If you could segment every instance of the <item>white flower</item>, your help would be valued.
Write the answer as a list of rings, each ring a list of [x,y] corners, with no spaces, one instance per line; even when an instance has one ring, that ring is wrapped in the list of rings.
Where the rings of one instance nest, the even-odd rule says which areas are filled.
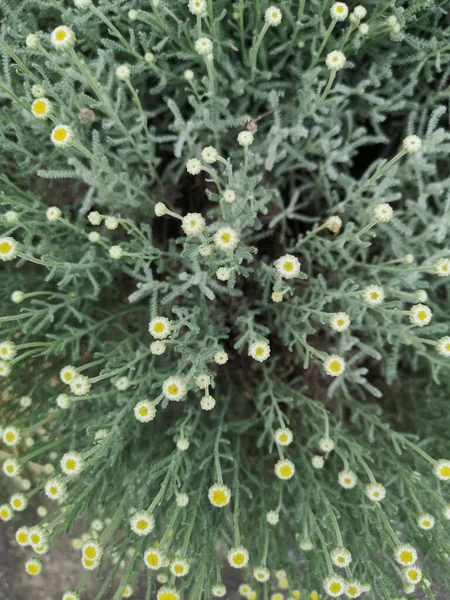
[[[114,230],[118,228],[119,222],[116,218],[112,216],[108,216],[105,220],[105,227],[110,230]]]
[[[440,480],[445,481],[450,480],[450,461],[445,459],[440,459],[434,464],[433,471],[434,473]]]
[[[99,242],[101,238],[100,234],[96,231],[91,231],[93,232],[89,232],[88,236],[88,240],[92,243],[97,243]]]
[[[450,504],[447,504],[442,510],[442,515],[446,520],[450,520]]]
[[[253,135],[251,132],[247,131],[241,131],[238,136],[237,139],[239,145],[243,147],[247,147],[251,145],[253,143],[254,139]]]
[[[47,98],[43,97],[41,98],[37,98],[33,103],[31,109],[33,114],[37,119],[44,120],[48,117],[52,109],[52,104]]]
[[[219,156],[217,151],[214,147],[210,146],[204,148],[201,153],[202,160],[208,164],[213,164],[218,160],[218,156]]]
[[[270,347],[269,343],[265,340],[260,340],[252,343],[249,347],[248,355],[255,360],[259,362],[262,362],[268,359],[270,355]]]
[[[146,52],[144,56],[144,60],[149,64],[153,63],[155,60],[155,55],[151,52]]]
[[[435,519],[432,515],[428,514],[423,514],[418,517],[417,522],[419,527],[424,530],[428,530],[433,528],[435,524]]]
[[[36,34],[28,34],[26,38],[26,44],[27,48],[31,49],[35,49],[38,48],[39,44],[39,40]]]
[[[168,399],[172,401],[180,401],[186,394],[186,384],[184,380],[178,377],[168,377],[163,383],[162,392],[164,396]]]
[[[301,539],[299,543],[299,548],[303,550],[304,551],[309,551],[313,549],[313,545],[310,539]]]
[[[210,245],[206,244],[202,244],[202,245],[198,247],[198,251],[201,256],[206,257],[210,255],[212,251],[213,247]]]
[[[288,428],[284,427],[283,428],[279,428],[275,431],[274,436],[274,438],[277,444],[281,446],[286,446],[290,445],[293,439],[293,435],[292,431]]]
[[[237,546],[239,547],[234,547],[230,549],[227,555],[227,558],[230,565],[232,567],[240,569],[245,567],[248,563],[249,559],[249,554],[247,550],[242,546]]]
[[[422,142],[420,138],[418,136],[414,135],[408,135],[403,141],[403,150],[407,153],[411,154],[416,153],[421,149]]]
[[[60,464],[62,470],[66,475],[73,476],[80,474],[84,468],[84,461],[82,457],[79,453],[75,452],[69,452],[65,453],[61,459]]]
[[[214,356],[214,362],[215,362],[220,365],[226,364],[228,361],[228,355],[225,351],[221,350],[221,351],[216,352]]]
[[[64,26],[60,26],[52,31],[51,36],[51,42],[55,49],[64,51],[68,50],[74,46],[76,40],[74,32],[68,27]]]
[[[190,567],[189,561],[185,559],[181,558],[175,558],[170,565],[170,570],[172,574],[176,577],[182,577],[188,574]]]
[[[83,10],[88,8],[92,4],[92,0],[74,0],[74,4],[76,8],[81,9]]]
[[[412,264],[414,261],[414,255],[409,253],[405,255],[403,261],[408,264]]]
[[[406,582],[415,585],[419,583],[421,581],[422,577],[422,571],[419,567],[415,566],[410,566],[412,567],[408,567],[403,570],[403,576]]]
[[[153,516],[145,511],[138,511],[132,516],[130,520],[130,524],[131,530],[139,536],[146,536],[154,529],[155,525],[155,520]]]
[[[10,501],[10,505],[12,509],[18,512],[20,512],[26,509],[28,504],[28,501],[26,497],[23,493],[16,493],[11,496]]]
[[[195,379],[195,384],[201,389],[206,389],[211,383],[211,378],[208,374],[202,373],[198,375],[197,375]]]
[[[196,175],[200,173],[202,170],[202,166],[201,161],[195,158],[192,158],[187,161],[186,165],[186,169],[188,173],[192,175]]]
[[[3,471],[6,476],[10,477],[14,477],[20,474],[22,468],[19,462],[16,458],[9,458],[4,461],[2,467]]]
[[[183,217],[181,226],[184,232],[187,236],[194,237],[200,236],[204,232],[206,224],[205,220],[200,213],[188,213]]]
[[[0,358],[4,361],[9,361],[13,360],[17,353],[16,345],[10,341],[2,341],[0,344]]]
[[[205,395],[201,400],[200,404],[202,409],[208,411],[213,409],[216,403],[216,401],[213,396],[209,395]]]
[[[340,70],[345,66],[346,58],[343,52],[335,50],[331,52],[327,55],[325,63],[328,69],[332,71],[338,71]]]
[[[275,473],[278,478],[284,480],[288,480],[292,478],[295,472],[295,467],[291,460],[285,459],[281,459],[276,463],[275,468]]]
[[[334,565],[338,567],[345,568],[350,564],[352,560],[352,556],[349,550],[343,547],[339,547],[333,549],[330,554],[331,560]]]
[[[361,20],[365,18],[367,14],[367,11],[365,7],[361,5],[359,5],[354,8],[353,13],[358,20]]]
[[[323,367],[327,375],[334,377],[340,376],[345,370],[345,362],[343,358],[334,354],[329,356],[323,363]]]
[[[88,214],[87,218],[92,225],[95,226],[99,226],[102,222],[102,215],[97,211],[92,211]]]
[[[359,30],[360,34],[364,36],[368,34],[369,30],[370,29],[368,24],[366,23],[364,23],[359,26]]]
[[[327,229],[333,233],[334,235],[338,234],[342,226],[342,220],[340,217],[336,216],[330,216],[325,223]]]
[[[392,220],[393,214],[393,210],[391,206],[387,203],[381,203],[376,205],[373,211],[374,217],[377,222],[381,222],[386,223]]]
[[[42,564],[40,560],[39,559],[31,558],[26,561],[25,566],[25,570],[28,574],[32,576],[36,576],[40,574],[42,570]]]
[[[160,341],[155,341],[150,344],[150,352],[154,355],[163,355],[166,350],[166,345],[164,342]]]
[[[194,79],[195,75],[193,71],[189,69],[188,69],[184,71],[184,77],[187,81],[191,81]]]
[[[276,27],[277,26],[281,23],[282,18],[282,14],[278,7],[272,6],[270,6],[265,12],[265,22],[267,25]]]
[[[416,549],[412,546],[408,544],[403,544],[399,546],[394,550],[394,557],[397,563],[403,566],[408,566],[412,565],[416,562],[418,557]]]
[[[157,570],[166,564],[166,560],[162,552],[157,548],[150,548],[145,551],[143,559],[146,567],[152,570]]]
[[[368,306],[375,307],[379,305],[384,301],[385,295],[384,290],[380,286],[374,285],[369,285],[363,290],[362,295],[363,300]]]
[[[237,246],[239,242],[239,236],[237,232],[233,229],[229,227],[223,227],[216,232],[214,236],[214,242],[217,248],[225,252],[232,252]]]
[[[236,194],[234,190],[230,189],[225,189],[223,193],[223,200],[227,203],[234,203],[236,199]]]
[[[445,357],[450,357],[450,336],[446,336],[444,337],[439,339],[436,343],[437,350],[439,354]]]
[[[118,245],[114,245],[109,248],[108,252],[111,259],[115,260],[119,260],[123,257],[124,253],[123,249]]]
[[[357,477],[355,473],[350,470],[346,469],[339,472],[338,477],[338,483],[345,489],[350,489],[354,488],[357,482]]]
[[[80,595],[76,592],[72,591],[68,591],[63,594],[62,600],[81,600]],[[74,0],[77,1],[85,1],[83,0]],[[88,0],[89,2],[92,0]]]
[[[21,439],[21,435],[20,430],[13,426],[8,426],[3,429],[2,438],[3,443],[8,446],[11,447],[17,446]]]
[[[228,281],[230,278],[232,271],[232,269],[224,267],[220,267],[216,272],[216,276],[218,280],[223,281]]]
[[[172,328],[172,324],[170,320],[165,317],[157,316],[149,323],[149,331],[152,336],[156,339],[160,340],[165,339],[170,336]]]
[[[45,487],[45,493],[50,499],[54,500],[58,500],[65,497],[66,493],[66,486],[62,480],[58,478],[52,478],[46,482]]]
[[[209,500],[213,506],[221,508],[229,504],[231,497],[231,492],[229,488],[225,485],[221,483],[215,483],[209,488],[208,492],[208,496]]]
[[[131,383],[128,378],[124,376],[124,377],[119,378],[115,383],[115,387],[120,391],[125,391],[130,387]]]
[[[31,88],[31,92],[33,96],[33,97],[37,98],[45,96],[45,90],[43,86],[36,84],[34,84]]]
[[[130,78],[131,72],[129,66],[125,65],[119,65],[116,69],[116,76],[119,80],[124,81],[128,80]]]
[[[138,11],[133,9],[128,12],[128,18],[132,21],[136,20],[138,15]]]
[[[283,301],[283,292],[273,292],[271,296],[271,300],[275,303],[279,303]]]
[[[371,483],[366,486],[365,490],[365,494],[371,501],[376,502],[381,502],[386,496],[386,490],[382,484],[378,483]]]
[[[96,561],[97,565],[101,558],[103,553],[103,549],[100,543],[95,539],[87,539],[83,545],[81,550],[83,558],[87,559],[91,561]]]
[[[167,213],[167,208],[165,204],[161,202],[157,202],[159,203],[156,203],[154,211],[155,211],[155,215],[158,217],[162,217],[163,216]]]
[[[17,542],[20,546],[25,546],[29,545],[29,528],[25,526],[22,526],[16,531],[15,538]],[[0,514],[1,512],[1,506],[0,508]],[[0,516],[1,518],[1,513]]]
[[[0,506],[0,519],[5,522],[7,522],[11,520],[13,516],[13,512],[11,508],[8,504],[4,504]]]
[[[48,221],[53,222],[58,221],[61,217],[62,213],[60,209],[58,207],[52,206],[54,207],[49,207],[46,212],[46,217]]]
[[[342,332],[347,330],[351,322],[350,318],[348,314],[344,312],[333,313],[330,317],[330,327],[334,330],[338,332]]]
[[[348,7],[345,3],[339,2],[335,2],[332,6],[330,10],[330,14],[332,19],[336,21],[343,21],[347,18],[348,14]]]
[[[435,274],[440,277],[446,277],[450,276],[450,259],[446,258],[442,258],[438,260],[437,260],[435,264],[433,265],[433,269]]]
[[[223,584],[216,584],[212,586],[211,591],[212,595],[215,597],[221,597],[225,596],[227,589],[225,585]]]
[[[53,144],[57,147],[65,148],[71,145],[75,138],[75,135],[71,127],[61,124],[55,127],[52,131],[51,136],[51,140]]]
[[[32,400],[30,396],[24,396],[20,398],[19,402],[21,407],[23,408],[27,408],[31,406],[32,402]]]
[[[412,324],[416,326],[421,327],[428,325],[430,323],[432,316],[432,312],[430,308],[426,305],[422,304],[418,304],[411,307],[409,313],[409,319]]]
[[[180,596],[180,595],[176,588],[168,586],[164,586],[159,589],[157,595],[157,600],[179,600]],[[158,580],[161,581],[161,579]]]
[[[68,366],[63,367],[60,372],[60,378],[63,383],[68,384],[69,384],[78,373],[75,367],[71,365],[66,365]]]
[[[274,261],[276,262],[274,264],[277,271],[282,278],[288,279],[292,279],[297,277],[300,272],[301,264],[295,255],[287,254]]]
[[[156,414],[156,409],[154,405],[150,401],[146,400],[142,400],[137,403],[134,408],[134,415],[137,420],[142,423],[146,423],[151,421],[155,418]]]
[[[18,224],[19,220],[19,214],[15,211],[8,211],[4,214],[4,218],[5,222],[9,225],[14,225]]]
[[[176,445],[178,450],[183,452],[185,451],[189,448],[190,444],[189,440],[187,438],[183,437],[182,437],[178,439]]]
[[[319,440],[319,448],[324,452],[328,453],[332,451],[335,447],[335,443],[331,438],[327,437],[324,437]]]
[[[4,361],[0,360],[0,377],[8,377],[11,371],[11,368],[10,364]]]
[[[332,597],[338,597],[342,595],[345,591],[346,583],[344,579],[338,575],[329,575],[324,581],[323,584],[323,588],[328,595]]]
[[[10,237],[0,237],[0,260],[5,261],[9,261],[14,259],[17,255],[19,251],[19,244],[14,238]]]
[[[364,592],[363,587],[359,581],[355,580],[349,580],[351,581],[347,581],[345,590],[346,594],[349,598],[357,598]]]
[[[11,301],[16,304],[23,302],[25,295],[23,291],[17,290],[11,293]]]
[[[202,56],[206,56],[212,54],[213,50],[213,44],[212,42],[209,38],[203,37],[196,40],[195,45],[195,50],[198,54]]]
[[[267,512],[266,517],[267,522],[272,525],[277,525],[279,522],[279,515],[278,511],[274,510],[270,510],[272,511]]]
[[[325,462],[323,457],[319,455],[314,455],[311,460],[312,467],[319,470],[323,468],[324,466],[324,462]]]
[[[269,580],[270,576],[270,572],[268,568],[264,566],[260,566],[253,569],[253,575],[255,579],[261,582],[265,582]]]
[[[88,377],[78,374],[70,381],[69,387],[72,393],[77,396],[82,396],[88,394],[91,388],[91,384]]]
[[[177,491],[176,496],[176,502],[177,506],[182,508],[187,506],[189,502],[189,498],[188,494],[184,493],[178,493]]]

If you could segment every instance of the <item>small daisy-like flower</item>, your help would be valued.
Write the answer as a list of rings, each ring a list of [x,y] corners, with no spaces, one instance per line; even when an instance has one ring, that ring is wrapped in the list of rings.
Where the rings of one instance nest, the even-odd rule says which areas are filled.
[[[406,582],[412,584],[416,585],[417,584],[421,581],[422,577],[422,571],[419,567],[415,566],[409,566],[411,567],[406,567],[403,571],[403,576]]]
[[[42,569],[42,562],[38,559],[32,558],[28,560],[27,560],[25,564],[25,569],[27,573],[28,574],[32,576],[36,576],[40,574]]]
[[[381,203],[376,205],[373,211],[373,214],[376,221],[385,223],[390,222],[393,216],[393,210],[390,204],[386,203]]]
[[[211,383],[211,378],[208,374],[202,373],[198,375],[197,375],[195,379],[195,385],[201,389],[206,389]]]
[[[45,487],[45,493],[50,499],[54,500],[58,500],[66,496],[66,486],[62,480],[58,478],[52,478],[46,482]]]
[[[231,492],[229,488],[225,485],[220,483],[215,483],[209,488],[208,493],[208,497],[210,501],[213,506],[221,508],[229,504],[231,497]]]
[[[298,259],[294,255],[286,254],[275,261],[275,266],[276,270],[282,278],[287,279],[292,279],[297,277],[300,272],[301,264]]]
[[[403,144],[402,144],[404,152],[411,154],[417,153],[421,148],[422,142],[420,138],[418,136],[414,135],[409,135],[403,140]]]
[[[253,134],[249,131],[241,131],[238,135],[237,140],[238,144],[243,147],[247,147],[249,146],[253,143],[254,139],[254,138]]]
[[[239,569],[244,568],[248,564],[249,558],[249,554],[247,550],[242,546],[238,546],[230,549],[227,555],[228,561],[231,567]]]
[[[284,480],[288,480],[292,478],[295,472],[295,467],[292,461],[285,459],[281,459],[276,463],[275,468],[275,473],[278,478]]]
[[[428,325],[430,323],[432,316],[432,312],[430,308],[426,305],[422,304],[418,304],[411,307],[409,313],[409,319],[412,324],[416,326],[421,327]]]
[[[204,410],[209,411],[213,409],[216,403],[216,401],[213,396],[209,395],[205,395],[200,401],[201,407]]]
[[[69,365],[64,367],[63,367],[60,372],[60,378],[62,382],[66,384],[70,384],[74,377],[78,374],[76,369],[73,365]]]
[[[261,582],[265,582],[269,580],[270,576],[270,572],[268,568],[264,566],[259,566],[261,567],[256,567],[253,571],[253,575],[255,579]]]
[[[128,378],[124,376],[124,377],[119,378],[115,383],[115,387],[120,391],[125,391],[130,387],[131,383]]]
[[[139,511],[134,514],[130,520],[130,524],[131,530],[135,533],[140,536],[146,536],[154,529],[155,525],[155,519],[152,515],[145,511]]]
[[[21,436],[20,431],[16,427],[10,426],[4,428],[2,436],[2,440],[5,445],[12,447],[16,446],[20,442]]]
[[[241,596],[247,596],[252,590],[251,586],[245,583],[244,583],[239,586],[238,591]]]
[[[48,544],[42,544],[44,545],[36,546],[32,549],[38,554],[44,554],[48,552],[49,551],[49,547]]]
[[[220,267],[216,272],[216,276],[219,281],[223,281],[224,282],[229,280],[232,272],[232,269],[224,267]]]
[[[73,591],[68,591],[63,594],[62,600],[80,600],[80,596],[77,592]]]
[[[374,502],[381,502],[386,496],[386,490],[382,484],[378,483],[371,483],[366,486],[365,490],[365,494],[367,498]]]
[[[13,515],[13,512],[11,508],[8,504],[4,504],[0,506],[0,519],[5,522],[7,522],[12,519]]]
[[[225,585],[220,583],[221,584],[216,584],[212,586],[211,591],[212,595],[215,597],[222,597],[226,595],[227,589]]]
[[[104,221],[105,227],[109,230],[115,230],[119,227],[119,223],[118,219],[112,216],[109,216],[105,218],[105,223]]]
[[[146,423],[152,421],[155,417],[157,412],[155,407],[150,401],[146,400],[142,400],[137,403],[134,408],[134,415],[137,420],[142,423]]]
[[[352,598],[358,598],[363,592],[363,588],[360,582],[356,580],[351,580],[346,583],[345,594],[346,592],[347,597]]]
[[[195,43],[195,50],[198,54],[202,56],[206,56],[212,54],[213,50],[213,43],[209,38],[203,37],[198,39],[197,39]]]
[[[195,158],[192,158],[187,161],[186,165],[186,169],[189,174],[194,175],[198,175],[202,170],[202,166],[201,161]]]
[[[15,537],[17,543],[21,546],[27,546],[29,543],[29,528],[25,526],[19,528],[16,532]]]
[[[334,597],[339,597],[344,593],[346,585],[345,580],[338,575],[334,574],[329,576],[324,580],[323,585],[324,590],[329,596]]]
[[[446,258],[442,258],[438,260],[437,260],[435,264],[433,265],[433,269],[436,275],[440,277],[446,277],[450,276],[450,259]]]
[[[223,193],[223,200],[227,203],[234,203],[236,199],[236,194],[234,190],[230,189],[225,189]]]
[[[207,11],[207,7],[206,0],[189,0],[188,8],[191,13],[192,14],[198,16],[205,16]]]
[[[156,339],[160,340],[165,339],[170,336],[172,328],[172,324],[170,320],[165,317],[157,316],[149,323],[149,331],[152,336]]]
[[[396,561],[399,565],[406,566],[410,566],[416,563],[418,557],[416,549],[412,545],[406,544],[402,544],[395,549],[394,553],[394,557]]]
[[[214,362],[215,362],[220,365],[226,364],[228,361],[228,355],[225,351],[221,350],[221,351],[216,352],[214,356]]]
[[[9,261],[14,259],[17,255],[19,251],[19,244],[14,238],[10,237],[0,237],[0,260],[5,261]]]
[[[270,6],[265,12],[265,23],[270,26],[276,27],[281,23],[282,19],[282,14],[279,8],[278,8],[274,6]]]
[[[4,361],[8,361],[13,360],[17,353],[16,347],[14,343],[10,341],[3,341],[1,342],[0,343],[0,358]]]
[[[38,526],[33,526],[29,531],[29,540],[30,544],[34,547],[39,547],[47,543],[47,537],[46,533],[42,527]]]
[[[342,220],[340,217],[336,216],[330,216],[327,220],[325,224],[326,228],[330,231],[336,236],[339,232],[342,226]]]
[[[338,483],[345,489],[351,489],[355,487],[357,482],[357,475],[353,472],[349,470],[342,470],[338,475]]]
[[[212,245],[208,244],[203,244],[198,247],[198,252],[201,256],[206,257],[210,255],[212,251],[213,248]]]
[[[325,462],[323,457],[319,455],[314,455],[311,460],[311,465],[312,463],[313,468],[318,469],[322,469],[324,466]]]
[[[266,513],[266,521],[271,525],[277,525],[279,522],[279,515],[278,511],[274,510],[272,510]]]
[[[49,207],[46,212],[46,217],[49,222],[55,222],[59,220],[61,218],[62,214],[61,210],[57,207],[53,206],[54,207]]]
[[[445,481],[450,480],[450,460],[440,459],[435,464],[433,470],[435,475],[441,480]]]
[[[268,342],[264,340],[260,340],[252,343],[249,347],[248,355],[255,360],[259,362],[262,362],[268,359],[270,355],[270,346]]]
[[[201,153],[202,160],[208,164],[213,164],[218,161],[218,156],[219,156],[217,151],[214,147],[210,146],[208,146],[203,149]]]
[[[328,453],[334,450],[335,446],[335,442],[330,438],[328,437],[324,437],[319,440],[319,448],[324,452]]]
[[[367,14],[367,12],[366,8],[360,5],[359,5],[354,8],[353,13],[354,14],[356,19],[361,20],[365,18]]]
[[[57,147],[65,148],[71,145],[75,138],[75,135],[71,127],[61,124],[55,127],[52,131],[51,136],[51,140],[53,144]]]
[[[287,578],[283,578],[278,581],[278,584],[281,589],[288,589],[289,585],[289,581]]]
[[[181,598],[180,597],[179,593],[175,587],[167,586],[163,586],[158,590],[157,595],[157,600],[178,600]]]
[[[184,437],[182,437],[178,439],[176,443],[177,449],[180,451],[186,451],[190,447],[190,443],[188,439]]]
[[[331,52],[327,55],[325,63],[328,69],[332,71],[337,71],[341,70],[344,66],[346,62],[346,58],[343,52],[336,50]]]
[[[92,243],[97,243],[99,242],[101,238],[100,234],[96,231],[92,231],[94,232],[89,232],[88,236],[88,240]]]
[[[2,468],[5,475],[9,477],[14,477],[20,474],[21,470],[21,466],[18,460],[14,458],[9,458],[4,461]]]
[[[445,357],[450,357],[450,336],[446,336],[444,337],[439,339],[436,343],[436,347],[439,354]]]
[[[165,352],[167,347],[165,343],[161,341],[155,341],[150,344],[150,351],[153,355],[157,355],[157,356],[161,355]]]
[[[170,570],[172,574],[176,577],[182,577],[188,574],[190,567],[189,561],[185,559],[181,558],[176,558],[171,562],[170,566]]]
[[[83,545],[81,551],[83,557],[89,560],[95,561],[98,563],[101,559],[103,553],[103,549],[101,545],[97,540],[93,539],[88,539]]]
[[[325,371],[329,376],[336,377],[341,375],[345,370],[345,362],[343,358],[337,355],[331,355],[323,362],[323,367]]]
[[[31,49],[35,49],[38,48],[39,44],[39,38],[34,34],[28,34],[26,38],[26,44],[27,48]]]
[[[59,26],[52,31],[51,36],[51,42],[55,49],[59,50],[66,51],[73,47],[75,43],[76,39],[74,32],[70,28],[66,26]]]
[[[47,119],[50,114],[52,109],[52,105],[50,101],[44,97],[40,97],[42,98],[38,98],[32,103],[31,110],[34,116],[38,119],[44,120]]]
[[[129,598],[131,597],[133,593],[133,589],[132,586],[128,585],[126,585],[123,591],[122,596],[124,598]]]
[[[28,505],[28,501],[26,497],[23,493],[16,493],[11,496],[10,500],[10,504],[14,511],[20,512],[26,509]]]
[[[290,445],[293,439],[293,435],[292,431],[288,428],[279,428],[275,431],[274,436],[274,438],[277,444],[281,446],[286,446]]]
[[[204,232],[206,224],[205,220],[200,213],[188,213],[183,217],[181,226],[186,236],[191,237],[198,237]]]
[[[335,2],[332,6],[330,10],[330,12],[331,18],[335,21],[343,21],[347,18],[348,14],[348,7],[345,3],[339,2]]]
[[[2,360],[0,360],[0,377],[8,377],[11,371],[11,365],[8,363]]]
[[[116,69],[116,77],[121,81],[125,81],[129,79],[131,75],[131,73],[130,69],[128,65],[119,65]]]
[[[348,314],[344,312],[333,313],[330,317],[330,327],[334,330],[338,332],[343,332],[347,330],[351,322],[350,318]]]
[[[170,377],[165,380],[163,384],[162,391],[163,395],[169,400],[179,402],[186,394],[186,384],[184,380],[178,377]]]
[[[88,214],[87,218],[91,224],[91,225],[96,226],[97,226],[101,225],[103,218],[101,214],[97,211],[92,211]]]
[[[338,567],[345,568],[350,564],[352,560],[352,556],[349,550],[343,547],[339,547],[333,549],[330,554],[331,560],[334,565]]]
[[[223,227],[216,232],[214,236],[214,242],[217,248],[225,252],[232,252],[237,246],[239,242],[239,236],[237,232],[233,229],[229,227]]]
[[[150,548],[145,551],[143,559],[146,567],[152,570],[157,570],[166,565],[166,560],[163,554],[160,549],[154,548]]]
[[[88,377],[80,374],[77,374],[70,382],[69,386],[72,393],[77,396],[82,396],[88,394],[91,388],[91,384]]]
[[[81,473],[84,468],[84,461],[82,457],[79,453],[75,452],[68,452],[63,455],[60,462],[60,466],[63,472],[67,475],[71,476],[75,476]]]
[[[97,568],[99,564],[99,561],[87,558],[84,555],[81,560],[81,563],[83,567],[87,570],[93,570]]]
[[[176,493],[176,502],[177,506],[182,508],[186,507],[189,503],[189,498],[188,494],[184,493]]]
[[[418,517],[417,522],[419,527],[424,530],[428,530],[433,528],[435,524],[435,519],[432,515],[428,514],[423,514]]]
[[[378,306],[384,301],[385,295],[384,290],[380,286],[376,285],[369,285],[363,290],[362,295],[363,301],[369,306],[373,307]]]

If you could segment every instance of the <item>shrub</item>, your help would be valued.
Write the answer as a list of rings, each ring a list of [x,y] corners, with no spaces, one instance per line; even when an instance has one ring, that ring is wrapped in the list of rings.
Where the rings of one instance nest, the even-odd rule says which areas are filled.
[[[369,2],[366,7],[315,0],[281,0],[277,6],[258,0],[198,0],[104,1],[2,0],[1,144],[2,270],[1,363],[4,474],[12,477],[13,494],[0,509],[5,522],[37,495],[50,498],[34,528],[18,528],[16,540],[41,555],[83,515],[86,533],[74,540],[88,575],[64,600],[79,598],[90,575],[103,579],[97,600],[112,590],[114,600],[129,596],[137,579],[145,573],[148,600],[157,589],[158,600],[226,595],[221,573],[225,561],[242,572],[241,595],[264,598],[337,596],[397,599],[413,592],[430,599],[450,585],[449,506],[443,489],[450,476],[449,364],[450,182],[448,171],[450,135],[442,128],[449,99],[449,19],[446,1]],[[25,568],[30,575],[45,574],[45,564],[31,554]]]

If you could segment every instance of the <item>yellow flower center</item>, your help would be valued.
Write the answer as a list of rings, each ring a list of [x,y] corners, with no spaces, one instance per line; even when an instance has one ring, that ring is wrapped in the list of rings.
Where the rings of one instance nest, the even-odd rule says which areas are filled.
[[[38,565],[34,563],[27,565],[27,572],[32,575],[36,575],[39,573],[40,569]]]
[[[58,490],[59,489],[55,486],[51,486],[49,490],[50,494],[53,495],[57,494]]]
[[[237,552],[239,553],[234,554],[232,558],[232,562],[237,565],[241,565],[244,564],[245,560],[245,555],[241,552]]]
[[[148,521],[143,519],[137,522],[137,528],[141,530],[145,530],[148,526]]]
[[[341,14],[342,12],[343,14],[344,8],[344,7],[340,5],[336,7],[336,12]]]
[[[174,569],[175,573],[180,574],[182,574],[184,571],[184,566],[180,564],[176,564],[174,567]]]
[[[346,484],[351,484],[352,482],[353,481],[349,478],[345,478],[344,481]]]
[[[67,130],[64,128],[60,127],[55,130],[53,136],[54,134],[54,139],[58,141],[64,141],[66,138],[68,134]]]
[[[440,470],[441,477],[450,478],[450,466],[442,466]]]
[[[445,350],[449,352],[450,352],[450,343],[449,343],[445,345]]]
[[[146,560],[149,566],[155,567],[158,566],[159,562],[159,558],[157,554],[156,553],[152,553],[148,555],[147,554]]]
[[[358,590],[355,586],[350,586],[349,588],[348,586],[347,593],[350,594],[351,596],[355,596],[353,595],[357,594]]]
[[[336,593],[340,592],[342,587],[340,583],[338,582],[332,582],[329,587],[329,589],[332,593]]]
[[[91,567],[96,563],[94,562],[96,561],[92,560],[85,558],[84,561],[85,566],[90,567]]]
[[[373,497],[378,498],[380,496],[379,492],[375,491],[373,494]]]
[[[5,355],[6,355],[8,351],[7,348],[3,347],[1,350],[2,354]]]
[[[179,389],[177,385],[175,384],[171,384],[168,388],[168,390],[169,394],[174,395],[178,393]]]
[[[157,322],[154,326],[154,332],[157,333],[161,333],[163,332],[165,328],[164,323],[160,322]]]
[[[230,241],[231,237],[232,236],[228,233],[223,233],[221,237],[221,239],[224,243],[228,243]]]
[[[337,324],[340,327],[344,325],[344,320],[340,319],[338,319]]]
[[[285,271],[291,272],[293,269],[293,263],[290,261],[288,261],[284,263],[283,267]]]
[[[45,114],[47,106],[46,102],[42,100],[38,99],[33,104],[33,110],[35,113],[40,115]]]
[[[226,493],[222,490],[220,489],[216,489],[212,494],[212,503],[218,506],[224,505],[227,501],[227,497]]]
[[[341,364],[339,361],[335,360],[331,362],[329,366],[332,372],[337,373],[341,370]]]
[[[10,443],[15,441],[16,437],[16,435],[12,432],[7,432],[5,436],[6,441]]]
[[[417,580],[418,576],[418,572],[414,570],[409,570],[408,573],[409,578],[414,581]]]
[[[19,499],[14,499],[13,504],[14,507],[16,508],[20,508],[22,505],[22,501]]]
[[[13,465],[9,465],[6,467],[6,471],[9,473],[13,473],[14,472],[14,468]]]
[[[66,461],[65,466],[67,470],[73,470],[75,469],[77,464],[75,460],[73,459],[69,459],[67,460]]]
[[[319,594],[316,592],[311,592],[310,598],[312,599],[310,600],[319,600]]]
[[[67,35],[66,31],[62,30],[59,30],[56,34],[56,36],[55,36],[58,41],[63,41],[65,38],[66,40]]]
[[[148,413],[148,408],[146,406],[142,406],[139,410],[139,414],[142,416],[146,416]]]
[[[409,563],[413,561],[413,554],[409,551],[405,550],[400,553],[400,558],[403,563]]]
[[[292,468],[288,465],[283,465],[280,469],[280,474],[284,477],[289,477],[292,473]]]
[[[91,546],[87,546],[84,551],[84,555],[88,558],[91,559],[95,559],[97,555],[97,551],[95,547]]]
[[[28,540],[28,534],[25,532],[20,532],[19,534],[18,532],[17,538],[18,542],[22,544],[26,544]]]
[[[11,251],[12,247],[11,243],[7,241],[3,241],[5,242],[0,243],[0,253],[3,254],[7,254]]]
[[[255,351],[255,353],[257,356],[261,356],[263,354],[264,350],[262,347],[257,347]]]
[[[283,433],[279,435],[279,441],[282,443],[284,443],[288,441],[288,437],[286,433]]]
[[[31,543],[32,541],[33,545],[37,545],[41,540],[41,538],[39,534],[35,533],[34,532],[31,536]]]
[[[379,296],[377,292],[372,292],[371,295],[371,299],[373,300],[377,300]]]
[[[9,517],[10,513],[8,509],[4,508],[0,510],[0,517],[3,519],[7,519]]]
[[[177,595],[172,592],[164,592],[160,594],[158,600],[178,600]]]
[[[426,527],[430,527],[431,524],[429,520],[423,520],[422,522],[422,526]]]
[[[338,558],[338,562],[342,564],[345,562],[345,561],[344,557],[340,556]]]
[[[422,321],[424,321],[427,317],[427,313],[424,311],[419,311],[417,315],[418,318]]]

